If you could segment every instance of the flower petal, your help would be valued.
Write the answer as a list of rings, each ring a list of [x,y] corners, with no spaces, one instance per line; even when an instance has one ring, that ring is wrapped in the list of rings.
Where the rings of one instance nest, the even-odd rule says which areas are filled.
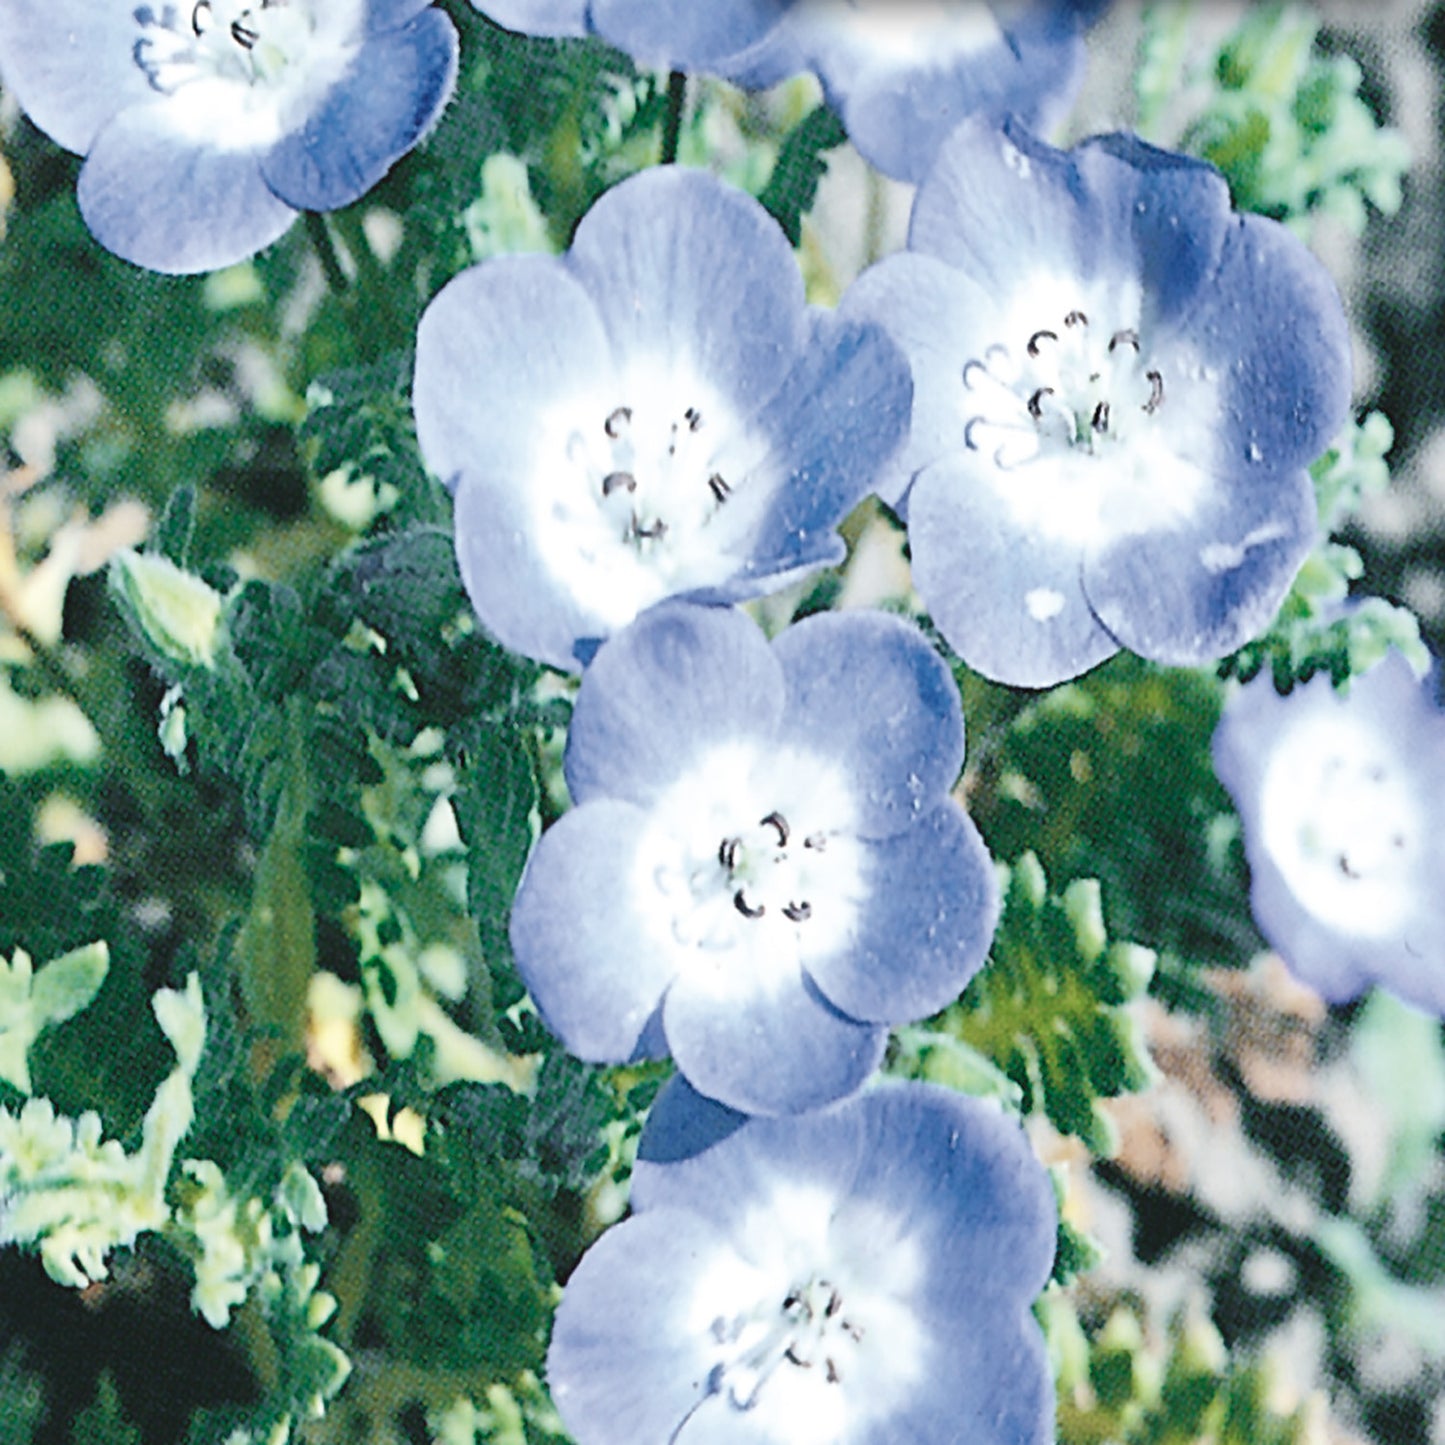
[[[678,167],[651,168],[604,194],[579,223],[567,261],[593,296],[623,368],[634,364],[659,375],[694,373],[730,400],[745,419],[778,389],[808,335],[802,276],[792,252],[774,220],[750,197],[707,174]]]
[[[1083,588],[1100,622],[1126,648],[1150,659],[1172,665],[1192,666],[1224,656],[1263,631],[1273,618],[1316,535],[1315,498],[1307,473],[1302,472],[1275,478],[1244,479],[1233,484],[1207,479],[1194,490],[1191,508],[1177,513],[1170,526],[1135,533],[1121,528],[1098,541],[1084,557]]]
[[[331,210],[351,203],[376,184],[400,156],[412,148],[438,117],[455,84],[458,56],[457,34],[451,22],[439,9],[429,8],[405,25],[362,43],[345,74],[301,128],[288,134],[262,159],[262,173],[274,192],[299,210]]]
[[[710,0],[705,4],[685,3],[659,7],[655,0],[590,0],[591,24],[598,35],[646,64],[662,68],[697,68],[726,58],[763,38],[777,22],[780,11],[779,0]]]
[[[654,802],[669,785],[688,770],[714,745],[773,736],[784,703],[782,673],[759,629],[744,613],[669,602],[649,611],[604,644],[584,675],[569,730],[564,769],[570,792],[577,803],[598,796],[619,796],[643,805]]]
[[[822,754],[851,781],[855,781],[856,833],[864,837],[885,837],[905,830],[922,811],[947,792],[958,776],[964,758],[964,730],[958,691],[946,664],[911,624],[883,613],[820,613],[784,630],[772,645],[786,679],[787,697],[779,741]]]
[[[995,681],[1021,687],[1046,687],[1081,674],[1115,652],[1118,644],[1097,619],[1080,582],[1081,554],[1091,521],[1085,516],[1074,531],[1060,525],[1085,498],[1079,488],[1090,484],[1043,463],[1005,474],[964,452],[923,470],[909,494],[909,528],[915,582],[940,632],[970,667]]]
[[[568,1281],[556,1315],[546,1364],[550,1394],[570,1432],[590,1445],[668,1445],[682,1420],[707,1393],[717,1348],[695,1317],[692,1285],[725,1250],[709,1221],[681,1211],[658,1209],[616,1224],[591,1246]]]
[[[844,1013],[862,1020],[895,1024],[926,1017],[949,1005],[984,963],[999,915],[998,889],[991,859],[975,826],[959,806],[947,799],[899,834],[867,846],[865,880],[869,889],[868,905],[860,913],[857,933],[845,951],[809,961],[808,969],[822,993]]]
[[[637,1057],[649,1021],[655,1013],[676,969],[675,957],[662,950],[638,946],[643,927],[626,884],[629,864],[647,816],[629,802],[601,798],[567,813],[543,833],[528,863],[512,909],[511,940],[519,972],[548,1028],[576,1055],[588,1061],[618,1063]]]
[[[588,0],[472,0],[473,7],[498,25],[521,34],[542,37],[582,37],[589,33],[587,21]]]
[[[719,967],[688,969],[675,980],[663,1004],[663,1030],[679,1070],[698,1091],[734,1109],[753,1114],[799,1113],[854,1093],[881,1061],[887,1030],[846,1018],[824,999],[794,960],[734,950]]]
[[[127,108],[104,125],[96,137],[79,177],[77,197],[86,224],[103,246],[130,262],[164,273],[181,274],[217,269],[244,260],[282,236],[296,218],[296,211],[275,195],[262,180],[255,149],[217,147],[212,136],[234,122],[234,86],[196,80],[171,97]]]
[[[85,0],[6,0],[0,7],[0,79],[35,125],[63,147],[75,153],[86,154],[103,125],[127,106],[153,102],[159,97],[133,56],[140,33],[133,4]]]

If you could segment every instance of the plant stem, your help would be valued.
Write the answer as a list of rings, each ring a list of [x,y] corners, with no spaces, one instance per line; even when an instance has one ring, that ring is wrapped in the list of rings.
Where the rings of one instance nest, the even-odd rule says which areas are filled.
[[[662,135],[660,164],[667,165],[676,162],[686,96],[686,77],[683,72],[675,70],[669,74],[667,89],[667,104]]]
[[[320,261],[328,286],[337,297],[345,299],[348,295],[350,288],[333,238],[324,215],[318,212],[306,211],[304,216],[307,233]]]

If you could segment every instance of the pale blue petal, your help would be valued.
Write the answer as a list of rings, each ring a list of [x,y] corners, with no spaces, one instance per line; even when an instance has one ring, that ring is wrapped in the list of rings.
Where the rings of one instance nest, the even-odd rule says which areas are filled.
[[[946,799],[901,834],[867,845],[864,877],[869,896],[848,949],[810,961],[807,967],[822,993],[842,1011],[860,1020],[898,1024],[929,1017],[951,1003],[985,962],[999,914],[998,890],[992,861],[975,826],[958,805]]]
[[[961,770],[964,753],[964,728],[957,688],[947,666],[915,627],[886,613],[819,613],[784,630],[775,641],[773,651],[783,669],[787,687],[785,715],[779,734],[780,742],[821,755],[853,784],[857,820],[851,830],[864,837],[882,837],[901,832],[951,788]]]
[[[671,69],[707,68],[711,63],[722,61],[764,38],[788,6],[789,0],[686,0],[681,3],[659,4],[657,0],[591,0],[590,15],[594,32],[647,65]]]
[[[574,801],[615,795],[647,806],[717,745],[772,738],[784,703],[782,672],[757,626],[743,612],[667,602],[650,610],[603,645],[584,675],[569,730],[564,772]]]
[[[77,199],[87,226],[102,245],[127,260],[156,271],[175,274],[213,270],[242,261],[281,237],[298,213],[273,194],[262,179],[255,151],[217,148],[195,131],[180,96],[129,107],[102,127],[78,178]]]
[[[604,194],[579,224],[567,262],[592,293],[621,363],[639,362],[665,375],[694,373],[728,398],[745,421],[780,387],[809,336],[802,278],[795,257],[774,220],[751,197],[706,173],[673,166],[647,170]]]
[[[457,72],[458,44],[455,27],[439,9],[427,9],[402,27],[372,38],[362,45],[344,77],[300,129],[283,138],[262,160],[262,173],[273,190],[297,209],[330,210],[349,204],[374,186],[435,122],[452,91]]]
[[[589,33],[587,21],[588,0],[472,0],[473,7],[498,25],[521,34],[542,37],[582,37]]]
[[[5,0],[0,6],[0,79],[35,125],[68,151],[86,154],[102,126],[125,107],[157,100],[157,94],[133,57],[140,30],[135,18],[139,0]]]

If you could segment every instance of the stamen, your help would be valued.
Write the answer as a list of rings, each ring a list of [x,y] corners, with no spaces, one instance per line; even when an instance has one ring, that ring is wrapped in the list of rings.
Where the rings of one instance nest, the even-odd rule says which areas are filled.
[[[661,541],[667,533],[668,529],[667,524],[661,518],[645,527],[638,527],[634,520],[633,529],[634,536],[640,539],[655,540]]]
[[[1127,328],[1116,332],[1110,340],[1107,348],[1111,353],[1120,345],[1130,345],[1137,354],[1140,349],[1140,340],[1138,334],[1135,330]]]
[[[1071,328],[1077,326],[1088,326],[1088,316],[1080,310],[1075,309],[1070,311],[1064,318],[1064,325]]]
[[[805,921],[811,917],[811,905],[805,901],[800,903],[790,903],[782,909],[783,915],[791,921],[797,923]]]
[[[203,28],[201,22],[201,11],[207,12],[208,17],[212,15],[212,7],[209,0],[198,0],[198,3],[194,6],[191,19],[193,33],[199,38],[203,33]]]
[[[609,473],[603,480],[602,485],[603,496],[608,497],[621,487],[631,494],[637,490],[637,483],[635,477],[630,473],[623,471]]]
[[[1042,402],[1045,395],[1054,395],[1054,388],[1045,386],[1037,389],[1030,397],[1027,404],[1027,408],[1032,418],[1037,421],[1042,418]]]
[[[840,1383],[841,1377],[833,1358],[828,1356],[825,1360],[825,1376],[827,1383],[834,1384]]]
[[[237,19],[230,25],[230,32],[234,41],[243,48],[249,51],[254,47],[259,38],[259,32],[245,25],[242,19]],[[243,12],[243,16],[249,14],[249,11]]]
[[[774,828],[778,836],[778,845],[783,848],[787,845],[790,834],[790,830],[785,818],[775,810],[760,820],[760,826]]]
[[[1043,329],[1034,333],[1029,339],[1026,345],[1026,349],[1030,357],[1038,357],[1040,353],[1039,342],[1044,339],[1058,341],[1058,334],[1051,330]]]
[[[814,1361],[804,1358],[798,1354],[798,1347],[796,1343],[789,1345],[784,1356],[790,1363],[806,1368],[812,1368]]]
[[[746,900],[744,890],[740,889],[734,893],[733,902],[738,912],[748,919],[755,919],[761,917],[765,912],[765,905],[759,904],[755,907],[751,907]]]
[[[604,424],[604,430],[609,438],[617,439],[623,426],[630,422],[632,415],[632,408],[625,406],[619,406],[610,413]]]
[[[820,833],[816,833],[805,837],[803,846],[820,852],[825,851],[826,845],[826,835]]]
[[[692,432],[697,432],[701,427],[703,423],[703,419],[699,410],[693,407],[688,407],[684,414]]]
[[[740,838],[725,838],[719,845],[718,856],[720,864],[730,872],[734,871],[741,842]]]
[[[731,492],[731,487],[720,474],[714,473],[707,479],[707,484],[717,502],[721,504]]]
[[[1091,425],[1094,430],[1101,433],[1108,431],[1110,408],[1108,400],[1102,400],[1096,405],[1091,418]]]
[[[1151,386],[1151,395],[1143,405],[1143,409],[1146,414],[1151,414],[1157,410],[1162,403],[1164,396],[1163,378],[1160,372],[1156,370],[1149,370],[1145,375]]]

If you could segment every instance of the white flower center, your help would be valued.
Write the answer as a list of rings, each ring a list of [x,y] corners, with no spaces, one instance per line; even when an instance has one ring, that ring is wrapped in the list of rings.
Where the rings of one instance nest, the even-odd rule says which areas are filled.
[[[184,15],[171,5],[160,11],[142,6],[137,12],[141,33],[135,47],[135,58],[156,90],[169,94],[199,78],[219,78],[250,86],[276,86],[295,56],[305,50],[314,27],[309,6],[280,0],[197,0]]]
[[[962,376],[965,393],[965,443],[970,449],[988,452],[998,468],[1009,470],[1041,458],[1080,453],[1091,456],[1139,437],[1165,405],[1163,373],[1146,357],[1139,332],[1132,326],[1109,328],[1094,324],[1086,312],[1074,307],[1055,324],[1035,329],[1017,346],[994,345],[964,365]]]
[[[228,149],[258,149],[272,144],[301,125],[347,72],[364,37],[366,0],[187,0],[183,3],[142,3],[134,12],[140,30],[132,55],[154,89],[169,100],[171,124],[209,146]]]
[[[1419,886],[1414,876],[1422,854],[1423,812],[1396,757],[1371,730],[1343,716],[1313,718],[1295,727],[1278,744],[1266,770],[1261,799],[1263,844],[1300,904],[1321,921],[1342,932],[1365,937],[1382,937],[1398,930],[1413,909]]]
[[[710,1393],[702,1408],[715,1412],[747,1411],[757,1419],[758,1435],[802,1445],[828,1445],[841,1437],[864,1438],[869,1420],[886,1421],[930,1367],[928,1342],[913,1305],[927,1266],[907,1219],[898,1210],[866,1199],[839,1198],[824,1189],[780,1183],[732,1235],[734,1248],[722,1250],[700,1277],[688,1312],[692,1326],[703,1332],[716,1350]]]
[[[843,946],[866,891],[862,874],[864,850],[852,833],[851,790],[835,768],[816,757],[784,750],[764,757],[755,747],[735,745],[713,751],[658,802],[652,826],[639,850],[637,879],[643,910],[664,942],[684,953],[684,963],[719,962],[736,949],[807,960]]]
[[[661,597],[718,585],[733,575],[772,496],[759,466],[768,453],[767,442],[744,425],[728,403],[693,375],[633,374],[617,384],[568,401],[541,419],[537,467],[531,487],[543,556],[575,597],[610,628],[620,627]]]

